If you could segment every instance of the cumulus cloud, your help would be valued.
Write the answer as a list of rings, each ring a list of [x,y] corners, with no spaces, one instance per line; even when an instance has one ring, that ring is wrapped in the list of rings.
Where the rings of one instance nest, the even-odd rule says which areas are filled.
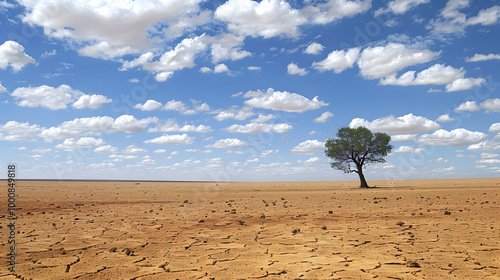
[[[165,38],[165,34],[173,36],[172,30],[179,26],[179,20],[185,25],[181,29],[189,28],[197,24],[203,24],[204,20],[189,20],[200,15],[198,4],[202,1],[185,1],[181,0],[165,1],[130,0],[118,1],[90,1],[82,0],[55,2],[47,0],[39,1],[21,1],[20,4],[24,6],[26,11],[22,19],[26,23],[41,26],[48,37],[71,41],[79,50],[80,54],[93,57],[112,58],[130,54],[135,54],[152,47],[154,42]],[[168,27],[158,30],[158,23]]]
[[[73,107],[77,109],[82,109],[86,108],[95,109],[100,108],[103,104],[112,102],[112,99],[109,99],[102,95],[98,95],[92,94],[94,95],[83,95],[79,97],[77,101],[72,104],[72,108]]]
[[[467,101],[461,104],[456,108],[453,110],[456,112],[468,111],[469,112],[479,111],[480,109],[478,105],[477,105],[475,101]]]
[[[250,123],[245,125],[237,125],[237,124],[224,128],[224,130],[229,132],[236,133],[256,134],[265,133],[269,133],[273,132],[278,133],[285,133],[292,129],[292,125],[287,124],[283,123],[276,124],[254,123]]]
[[[214,67],[214,73],[216,74],[218,73],[229,72],[229,68],[224,64],[219,64]]]
[[[0,82],[0,94],[8,91],[7,90],[4,86],[2,86]]]
[[[271,87],[267,92],[260,95],[254,97],[246,101],[245,100],[245,104],[252,107],[276,110],[288,112],[293,112],[302,113],[309,110],[314,110],[329,104],[319,100],[317,96],[311,100],[301,95],[294,93],[290,93],[286,91],[281,92],[279,91],[275,91]]]
[[[0,126],[0,141],[6,141],[27,142],[31,142],[36,140],[36,136],[42,129],[37,124],[30,125],[28,121],[23,123],[15,121],[8,121],[8,122]]]
[[[172,135],[166,134],[162,136],[152,139],[144,141],[144,143],[162,144],[169,145],[182,145],[189,144],[193,143],[195,138],[194,137],[190,137],[186,134],[185,133],[181,135]]]
[[[220,62],[218,61],[233,60],[231,61],[239,60],[252,55],[249,51],[241,50],[244,40],[244,36],[237,36],[233,34],[224,34],[217,37],[213,37],[207,38],[206,42],[211,44],[211,51],[212,61],[214,64]]]
[[[387,76],[394,75],[399,71],[409,66],[428,62],[437,57],[439,53],[428,50],[422,50],[409,48],[403,44],[399,43],[389,43],[385,46],[369,47],[363,50],[358,60],[358,64],[362,76],[368,79],[373,79],[382,78]]]
[[[449,114],[442,114],[444,115],[440,115],[436,120],[436,122],[444,123],[445,122],[453,121],[455,119],[451,117],[450,118]]]
[[[304,161],[300,160],[297,161],[297,163],[311,164],[317,162],[321,161],[321,158],[317,157],[312,157]]]
[[[306,18],[302,16],[299,10],[292,9],[289,3],[285,1],[273,0],[257,2],[250,0],[229,0],[218,7],[214,14],[215,19],[226,22],[229,30],[238,35],[269,38],[279,36],[297,37],[299,34],[298,27],[307,22]]]
[[[40,107],[47,108],[51,110],[55,110],[66,109],[68,104],[76,100],[72,105],[76,109],[92,108],[93,109],[99,108],[102,104],[111,102],[112,100],[100,95],[88,95],[78,90],[73,89],[69,86],[64,84],[56,88],[50,86],[44,85],[37,87],[21,87],[14,90],[11,94],[16,100],[19,100],[16,105],[23,107]]]
[[[417,140],[425,145],[450,146],[457,146],[477,144],[487,136],[485,133],[479,132],[475,132],[467,130],[462,128],[458,128],[451,131],[447,131],[443,129],[439,129],[432,134],[427,134],[421,135]]]
[[[177,111],[181,114],[186,115],[192,115],[211,110],[210,109],[210,106],[206,103],[201,103],[198,101],[193,99],[190,101],[194,104],[193,105],[192,107],[187,106],[184,102],[180,101],[172,100],[167,102],[161,109],[162,110],[170,110]]]
[[[246,141],[235,138],[227,138],[225,139],[221,139],[216,141],[214,144],[205,146],[208,148],[221,149],[236,149],[241,148],[248,145]]]
[[[180,126],[176,123],[175,119],[170,119],[166,121],[166,122],[158,124],[155,128],[151,128],[147,131],[150,132],[190,132],[207,133],[212,131],[212,128],[209,126],[201,125],[197,126],[193,125],[186,125]]]
[[[118,152],[118,148],[110,145],[103,145],[105,146],[100,146],[94,149],[94,152],[97,153],[116,153]]]
[[[497,136],[493,139],[486,140],[479,142],[480,143],[470,145],[467,149],[467,150],[472,151],[491,151],[500,150],[500,137]]]
[[[307,74],[309,72],[302,68],[301,68],[296,64],[292,62],[287,67],[287,73],[293,75],[298,75],[303,76]]]
[[[427,3],[431,0],[393,0],[388,3],[387,9],[382,8],[376,11],[376,15],[387,12],[391,12],[397,14],[403,14],[414,7],[418,6],[418,5]]]
[[[319,43],[315,42],[310,43],[312,44],[307,45],[309,46],[304,50],[304,53],[309,54],[316,55],[320,53],[324,50],[325,47]]]
[[[336,50],[331,52],[327,57],[327,58],[322,61],[318,62],[313,62],[312,67],[320,71],[327,71],[332,70],[336,73],[340,73],[348,68],[352,68],[359,56],[360,48],[352,48],[346,51],[342,50]]]
[[[0,69],[6,70],[9,65],[14,73],[18,72],[28,64],[34,64],[35,60],[24,52],[25,50],[23,46],[18,43],[14,41],[5,41],[0,47]]]
[[[334,114],[328,111],[327,111],[323,113],[318,117],[313,120],[313,122],[318,123],[325,123],[328,119],[329,118],[334,116]]]
[[[415,148],[411,146],[401,146],[392,152],[397,153],[421,153],[425,150],[421,147]]]
[[[380,84],[385,85],[398,85],[402,86],[417,85],[443,85],[447,84],[446,88],[448,92],[462,90],[466,90],[483,83],[485,79],[479,78],[480,79],[470,78],[464,79],[465,70],[463,68],[457,69],[450,66],[445,66],[442,64],[436,64],[420,72],[415,76],[416,71],[409,71],[398,77],[391,75],[380,80]]]
[[[147,150],[143,148],[133,145],[129,145],[121,152],[124,154],[140,154],[147,153]]]
[[[266,114],[268,115],[259,114],[259,116],[255,119],[250,120],[250,122],[255,123],[265,123],[273,119],[277,117],[273,114]]]
[[[371,0],[364,0],[366,1],[358,0],[354,1],[344,0],[331,0],[319,3],[314,6],[307,6],[302,10],[303,14],[309,17],[311,23],[318,24],[326,24],[348,17],[352,17],[358,14],[364,13],[368,11],[371,7]]]
[[[446,86],[446,91],[449,92],[459,91],[468,90],[474,87],[482,85],[485,81],[485,79],[481,78],[464,78],[462,79],[458,79],[454,81]]]
[[[248,107],[243,107],[242,109],[238,110],[232,109],[219,112],[218,114],[214,116],[214,119],[221,121],[231,119],[240,120],[244,120],[256,114]]]
[[[150,117],[142,119],[137,119],[131,115],[122,115],[113,121],[113,123],[108,130],[112,131],[135,132],[142,132],[150,123],[154,123],[158,122],[158,118],[154,117]]]
[[[71,150],[83,148],[88,148],[100,146],[104,145],[105,143],[102,139],[98,138],[88,137],[82,137],[80,138],[73,138],[65,139],[63,143],[56,146],[57,149]]]
[[[305,141],[298,144],[298,145],[291,149],[292,154],[293,153],[302,154],[311,154],[316,152],[323,151],[325,146],[324,147],[324,142],[321,142],[317,140],[307,140]]]
[[[135,109],[139,109],[143,111],[151,111],[160,109],[162,105],[160,102],[153,100],[149,99],[151,100],[147,100],[144,104],[136,104],[134,107]]]
[[[491,53],[487,55],[481,54],[477,54],[477,53],[472,57],[470,57],[466,58],[466,61],[469,62],[477,62],[491,60],[500,60],[500,54],[495,54]]]
[[[132,61],[124,61],[120,70],[124,71],[132,68],[142,66],[142,69],[150,72],[156,74],[155,79],[159,82],[163,82],[170,78],[173,75],[174,71],[180,70],[186,68],[191,68],[195,66],[194,59],[202,52],[206,49],[207,45],[204,41],[205,39],[205,34],[192,38],[185,38],[173,49],[165,52],[156,60],[154,60],[154,54],[149,52]]]
[[[489,132],[496,133],[500,133],[500,123],[495,123],[491,125],[489,129]]]
[[[374,132],[383,132],[396,135],[415,134],[427,132],[434,131],[441,128],[439,124],[424,117],[420,116],[416,116],[410,113],[410,114],[405,115],[397,118],[392,115],[374,120],[375,121],[370,122],[361,118],[355,118],[350,122],[349,127],[354,128],[361,126],[363,126],[369,129]]]
[[[500,99],[498,98],[491,98],[493,99],[488,99],[480,103],[480,107],[488,111],[495,112],[500,112]]]

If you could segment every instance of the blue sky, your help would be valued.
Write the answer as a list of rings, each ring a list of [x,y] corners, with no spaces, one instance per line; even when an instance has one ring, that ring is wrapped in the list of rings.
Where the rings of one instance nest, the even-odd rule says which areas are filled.
[[[247,181],[358,180],[357,175],[331,169],[328,158],[324,156],[324,141],[334,136],[341,126],[366,126],[372,131],[390,133],[395,148],[384,164],[368,165],[365,171],[367,179],[498,177],[500,173],[500,75],[498,71],[500,64],[500,6],[494,1],[451,0],[447,1],[411,0],[371,1],[326,0],[322,1],[231,0],[225,1],[146,0],[92,1],[5,0],[0,2],[0,164],[16,163],[20,179],[123,179]]]

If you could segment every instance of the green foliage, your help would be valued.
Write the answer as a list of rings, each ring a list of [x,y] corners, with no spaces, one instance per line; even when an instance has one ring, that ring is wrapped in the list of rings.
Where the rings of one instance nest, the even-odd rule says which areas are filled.
[[[384,133],[373,133],[368,129],[364,127],[351,128],[347,127],[341,127],[336,134],[337,138],[328,139],[325,144],[325,155],[335,160],[331,164],[332,168],[341,170],[347,173],[355,172],[359,174],[362,170],[362,167],[368,164],[375,163],[384,163],[385,161],[384,157],[391,152],[393,146],[389,144],[391,137]],[[352,169],[352,163],[357,169]]]

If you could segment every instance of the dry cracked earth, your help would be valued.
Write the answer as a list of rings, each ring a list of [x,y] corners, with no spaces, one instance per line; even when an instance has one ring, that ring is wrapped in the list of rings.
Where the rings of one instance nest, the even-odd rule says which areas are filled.
[[[491,179],[376,181],[374,189],[357,189],[357,182],[218,183],[104,182],[46,182],[24,181],[17,183],[17,253],[15,274],[9,274],[7,263],[8,218],[6,205],[0,205],[1,258],[0,279],[149,279],[416,279],[500,279],[500,179]],[[1,197],[7,197],[7,188],[2,188]]]

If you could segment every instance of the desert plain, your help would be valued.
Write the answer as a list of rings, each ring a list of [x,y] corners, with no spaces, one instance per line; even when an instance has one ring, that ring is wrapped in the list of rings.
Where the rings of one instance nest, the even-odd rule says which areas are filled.
[[[0,203],[0,252],[1,256],[0,279],[269,279],[500,279],[500,178],[472,179],[368,181],[377,188],[359,189],[357,181],[305,182],[159,182],[17,181],[16,260],[15,274],[8,271],[7,256],[9,251],[7,203]],[[1,188],[0,197],[7,199],[7,187]]]

